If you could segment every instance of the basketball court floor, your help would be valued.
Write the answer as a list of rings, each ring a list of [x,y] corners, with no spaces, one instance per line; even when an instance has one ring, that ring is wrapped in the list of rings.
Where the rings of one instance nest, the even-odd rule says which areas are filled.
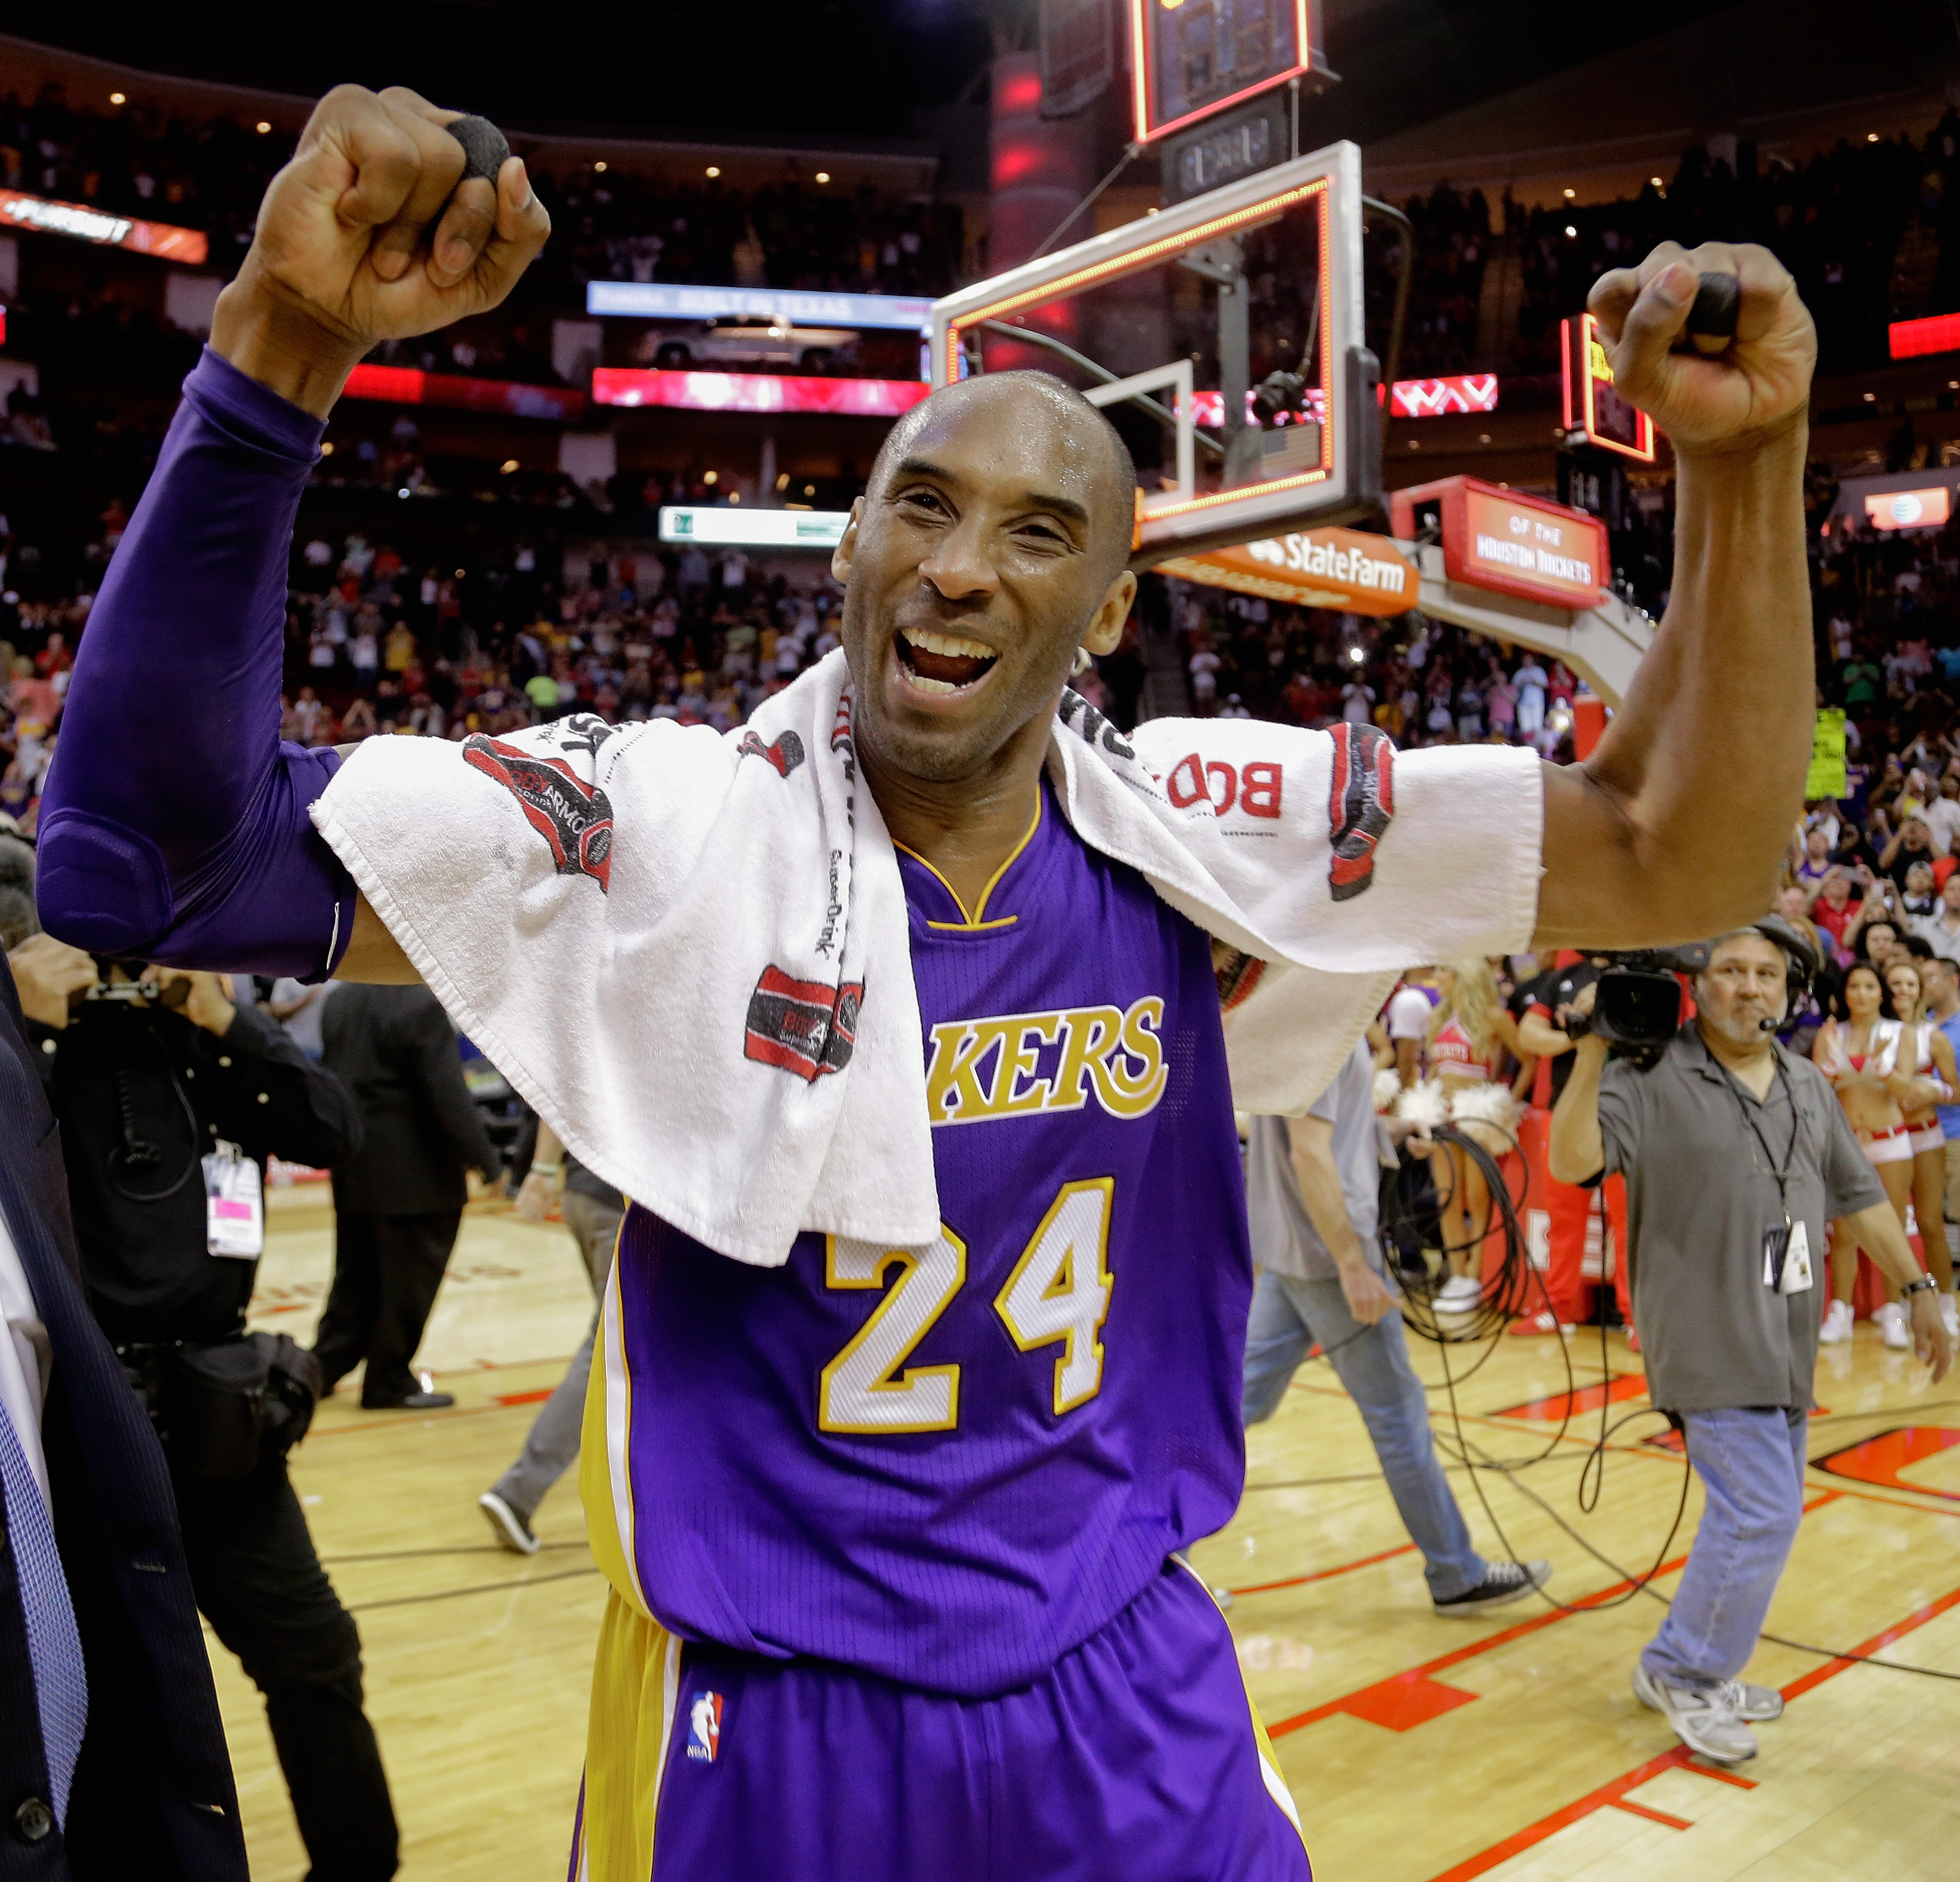
[[[1596,1513],[1578,1511],[1580,1467],[1599,1428],[1599,1345],[1588,1333],[1572,1355],[1579,1401],[1559,1438],[1567,1377],[1555,1342],[1507,1339],[1457,1394],[1467,1439],[1490,1458],[1531,1462],[1512,1479],[1482,1473],[1488,1514],[1460,1467],[1450,1473],[1481,1549],[1501,1554],[1492,1517],[1519,1555],[1550,1556],[1567,1615],[1532,1600],[1478,1622],[1436,1619],[1359,1419],[1325,1364],[1303,1368],[1278,1415],[1250,1434],[1248,1491],[1235,1522],[1193,1552],[1195,1566],[1236,1597],[1229,1616],[1247,1680],[1300,1805],[1319,1882],[1607,1882],[1637,1873],[1649,1882],[1900,1882],[1952,1876],[1960,1860],[1960,1686],[1765,1644],[1749,1670],[1790,1700],[1783,1720],[1758,1728],[1763,1756],[1732,1775],[1695,1764],[1628,1689],[1633,1661],[1661,1613],[1521,1492],[1528,1487],[1603,1556],[1637,1574],[1653,1565],[1675,1515],[1684,1468],[1658,1417],[1631,1422],[1612,1439]],[[510,1460],[590,1318],[590,1292],[564,1229],[522,1223],[502,1204],[472,1209],[420,1358],[459,1403],[439,1415],[363,1413],[347,1390],[324,1406],[292,1469],[322,1554],[364,1638],[370,1704],[395,1791],[407,1882],[554,1882],[562,1874],[582,1753],[590,1657],[604,1587],[587,1552],[574,1473],[546,1500],[538,1520],[544,1551],[525,1561],[495,1549],[473,1501]],[[1960,1675],[1960,1380],[1929,1393],[1922,1369],[1862,1324],[1853,1346],[1825,1350],[1807,1514],[1769,1626],[1787,1638]],[[305,1866],[256,1692],[213,1643],[255,1877],[296,1882]],[[331,1275],[332,1209],[317,1187],[277,1192],[253,1323],[308,1339]],[[1644,1405],[1639,1361],[1615,1334],[1605,1352],[1609,1417]],[[1701,1502],[1692,1487],[1668,1565],[1684,1557]],[[1439,1354],[1419,1345],[1418,1367],[1441,1387]],[[1437,1428],[1452,1443],[1446,1393],[1437,1390]]]

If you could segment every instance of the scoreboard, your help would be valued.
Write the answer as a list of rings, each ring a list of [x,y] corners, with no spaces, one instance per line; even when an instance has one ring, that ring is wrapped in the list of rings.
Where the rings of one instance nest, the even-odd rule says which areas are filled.
[[[1580,431],[1589,442],[1640,462],[1651,463],[1655,458],[1654,428],[1650,418],[1619,393],[1592,315],[1588,312],[1561,322],[1564,422],[1567,431]]]
[[[1134,135],[1144,145],[1300,74],[1325,68],[1320,47],[1322,0],[1130,0]]]

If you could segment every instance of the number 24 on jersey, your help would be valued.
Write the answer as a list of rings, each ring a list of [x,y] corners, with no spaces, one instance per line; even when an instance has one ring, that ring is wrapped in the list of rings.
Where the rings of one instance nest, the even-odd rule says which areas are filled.
[[[950,1228],[943,1228],[939,1240],[924,1250],[883,1249],[876,1244],[829,1237],[826,1241],[826,1283],[833,1289],[881,1290],[892,1268],[901,1270],[870,1320],[819,1374],[819,1425],[824,1431],[883,1435],[951,1430],[958,1424],[961,1368],[956,1364],[908,1368],[905,1361],[953,1301],[966,1280],[967,1247]],[[1112,1284],[1106,1259],[1114,1179],[1106,1177],[1064,1184],[992,1304],[1023,1353],[1060,1342],[1062,1350],[1053,1365],[1053,1407],[1058,1416],[1093,1398],[1100,1386],[1104,1350],[1097,1336],[1107,1311]]]

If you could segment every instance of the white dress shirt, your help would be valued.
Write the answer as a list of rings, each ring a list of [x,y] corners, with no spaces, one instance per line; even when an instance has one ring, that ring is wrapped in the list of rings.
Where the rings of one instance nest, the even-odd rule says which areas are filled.
[[[41,1419],[52,1361],[51,1345],[4,1216],[0,1216],[0,1409],[11,1422],[45,1501],[49,1499],[49,1484],[41,1433]]]

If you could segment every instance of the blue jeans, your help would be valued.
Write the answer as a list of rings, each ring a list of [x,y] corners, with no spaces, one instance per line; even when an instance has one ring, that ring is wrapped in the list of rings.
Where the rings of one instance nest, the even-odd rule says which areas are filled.
[[[1703,1690],[1740,1673],[1754,1652],[1762,1624],[1795,1538],[1802,1515],[1807,1451],[1806,1413],[1782,1408],[1736,1408],[1683,1413],[1689,1460],[1704,1485],[1705,1509],[1670,1611],[1640,1661],[1648,1673],[1683,1687]]]
[[[1258,1278],[1249,1323],[1242,1400],[1242,1419],[1249,1426],[1269,1418],[1316,1338],[1325,1346],[1329,1362],[1363,1416],[1402,1520],[1425,1558],[1425,1576],[1433,1598],[1446,1601],[1481,1584],[1487,1572],[1436,1456],[1424,1389],[1410,1363],[1400,1314],[1391,1314],[1370,1328],[1353,1318],[1338,1280],[1297,1280],[1263,1271]]]

